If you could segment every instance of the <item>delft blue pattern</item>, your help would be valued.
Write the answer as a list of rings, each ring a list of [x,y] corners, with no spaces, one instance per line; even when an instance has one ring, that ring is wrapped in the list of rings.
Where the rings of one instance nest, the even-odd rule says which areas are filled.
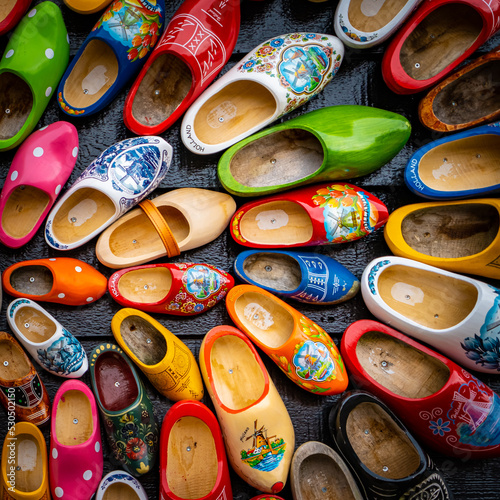
[[[128,481],[134,488],[138,490],[142,490],[141,486],[137,479],[130,475],[122,472],[117,472],[109,476],[106,480],[101,483],[100,489],[104,491],[110,484],[116,481]]]
[[[377,291],[375,285],[375,276],[379,270],[379,269],[388,264],[390,264],[390,260],[383,260],[373,266],[370,271],[368,278],[368,285],[370,290],[373,295],[377,295]]]
[[[30,300],[26,299],[18,299],[11,304],[9,310],[9,314],[10,318],[13,318],[15,310],[21,305],[24,304],[30,304],[31,302]]]
[[[67,249],[69,245],[61,244],[58,242],[53,238],[51,228],[52,224],[52,220],[48,220],[46,224],[45,232],[45,236],[51,245],[55,248],[63,250]]]
[[[323,259],[318,256],[308,255],[297,255],[297,258],[301,260],[308,269],[307,284],[303,290],[290,296],[290,297],[302,302],[324,302],[328,292],[327,286],[329,279],[329,268]]]

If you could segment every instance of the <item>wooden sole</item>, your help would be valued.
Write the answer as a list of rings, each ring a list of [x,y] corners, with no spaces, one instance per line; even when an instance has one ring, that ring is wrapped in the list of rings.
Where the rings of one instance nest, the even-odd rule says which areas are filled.
[[[17,492],[30,493],[35,493],[41,487],[44,477],[43,460],[39,444],[34,436],[29,434],[19,434],[15,438],[10,440],[10,444],[14,444],[14,449],[10,448],[8,464],[10,465],[5,464],[7,471],[11,470],[15,470],[15,489]],[[12,498],[6,496],[2,498]]]
[[[196,499],[203,498],[212,491],[217,479],[218,471],[217,453],[213,436],[208,426],[201,419],[191,416],[185,416],[176,421],[170,432],[168,442],[166,476],[169,488],[176,497],[184,499]]]
[[[18,309],[15,317],[15,322],[16,326],[23,336],[31,342],[38,344],[42,344],[51,338],[57,332],[57,326],[54,321],[37,309],[29,306]]]
[[[13,270],[9,279],[10,284],[15,291],[21,294],[44,296],[52,290],[54,279],[50,270],[46,266],[30,265],[28,266],[20,266]]]
[[[377,31],[386,26],[392,21],[405,6],[409,0],[351,0],[349,3],[348,14],[349,22],[356,30],[367,33],[373,32]]]
[[[427,207],[413,211],[403,219],[401,226],[402,235],[406,243],[414,250],[422,254],[442,258],[461,258],[478,254],[490,246],[496,237],[500,228],[499,212],[492,206],[484,204],[467,203],[462,205],[446,205]]]
[[[132,488],[132,487],[125,483],[114,483],[109,486],[104,493],[102,499],[105,500],[140,500],[139,496]]]
[[[118,282],[118,289],[119,293],[123,298],[132,302],[144,304],[152,304],[160,302],[167,296],[170,291],[172,284],[172,274],[167,268],[161,267],[140,269],[127,272],[121,276]]]
[[[31,369],[24,353],[18,345],[11,341],[7,340],[0,340],[0,379],[6,381],[13,381],[22,379],[28,375]]]
[[[9,140],[17,135],[26,122],[33,108],[33,95],[27,83],[19,77],[9,72],[0,73],[0,140]]]
[[[59,401],[56,410],[56,415],[52,417],[56,419],[55,426],[56,437],[59,443],[65,446],[76,446],[85,442],[91,437],[93,430],[93,423],[91,405],[87,396],[79,390],[67,390]]]

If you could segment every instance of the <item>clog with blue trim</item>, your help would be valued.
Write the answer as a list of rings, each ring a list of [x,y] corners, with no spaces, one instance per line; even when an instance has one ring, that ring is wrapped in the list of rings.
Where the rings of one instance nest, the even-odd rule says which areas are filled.
[[[131,2],[115,0],[103,14],[79,49],[60,81],[57,92],[57,100],[62,111],[71,116],[88,116],[101,110],[109,104],[142,67],[161,34],[164,24],[165,7],[164,0],[135,0]]]
[[[430,199],[439,200],[444,200],[493,195],[500,191],[500,181],[498,177],[497,166],[500,159],[500,121],[490,124],[455,133],[428,143],[417,150],[407,162],[404,179],[408,188],[417,195]]]
[[[304,104],[324,89],[336,73],[341,64],[344,52],[343,44],[337,37],[325,34],[307,33],[295,33],[276,37],[262,43],[249,53],[238,63],[203,92],[190,107],[184,116],[181,127],[181,139],[190,152],[205,155],[215,153],[223,150],[263,128],[287,113]]]
[[[119,500],[148,500],[148,496],[142,484],[133,476],[122,470],[116,470],[105,475],[100,482],[95,494],[95,500],[110,500],[114,499]]]
[[[54,2],[46,1],[37,5],[24,16],[10,37],[0,63],[0,151],[11,149],[20,144],[34,129],[48,104],[68,64],[69,58],[69,39],[60,8]]]
[[[239,254],[234,263],[234,268],[236,276],[245,283],[258,286],[274,294],[301,302],[322,305],[331,305],[345,301],[353,297],[359,290],[359,281],[355,276],[337,261],[328,256],[317,253],[286,250],[269,250],[264,251],[256,250],[248,250]]]
[[[168,171],[172,156],[172,147],[160,137],[151,136],[126,139],[108,148],[85,169],[54,206],[48,216],[45,228],[45,239],[49,246],[58,250],[69,250],[79,247],[94,237],[156,189]]]
[[[12,29],[17,25],[21,18],[26,12],[31,3],[32,0],[14,0],[7,3],[1,15],[0,24],[0,36],[6,33]]]

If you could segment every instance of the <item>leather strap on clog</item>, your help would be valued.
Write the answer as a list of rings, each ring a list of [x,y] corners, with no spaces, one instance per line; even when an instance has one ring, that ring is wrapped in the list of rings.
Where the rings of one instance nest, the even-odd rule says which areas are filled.
[[[171,230],[161,213],[153,202],[147,199],[146,199],[138,204],[152,223],[155,228],[165,247],[166,248],[168,257],[172,257],[180,255],[180,250]]]

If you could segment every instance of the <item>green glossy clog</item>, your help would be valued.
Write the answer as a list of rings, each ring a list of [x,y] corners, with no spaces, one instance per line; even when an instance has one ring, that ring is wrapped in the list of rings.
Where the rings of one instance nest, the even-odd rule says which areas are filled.
[[[46,1],[37,5],[23,17],[10,38],[0,63],[0,151],[11,149],[20,144],[32,131],[41,117],[69,62],[69,39],[60,8],[53,2]]]
[[[339,105],[320,109],[289,120],[253,135],[232,146],[221,157],[218,164],[218,176],[225,189],[232,194],[242,196],[255,196],[271,194],[315,182],[356,178],[371,173],[388,162],[403,148],[410,136],[411,126],[408,120],[402,115],[376,108],[358,105]]]

